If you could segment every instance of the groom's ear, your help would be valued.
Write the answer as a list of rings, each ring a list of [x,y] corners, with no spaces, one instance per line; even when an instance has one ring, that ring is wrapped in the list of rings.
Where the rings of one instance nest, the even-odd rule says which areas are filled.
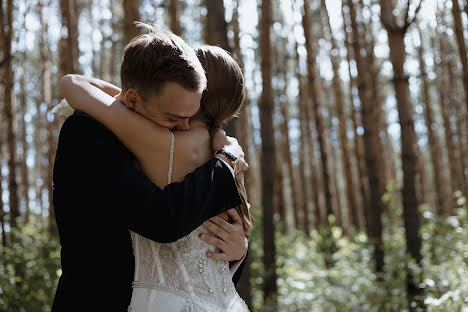
[[[124,104],[127,108],[131,110],[135,110],[138,105],[140,105],[140,104],[142,100],[136,89],[128,89],[125,93],[123,100]]]

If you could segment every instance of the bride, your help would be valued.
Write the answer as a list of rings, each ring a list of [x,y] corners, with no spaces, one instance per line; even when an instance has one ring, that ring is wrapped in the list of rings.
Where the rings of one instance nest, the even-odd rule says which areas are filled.
[[[203,93],[199,110],[190,120],[190,130],[173,132],[152,122],[127,108],[108,94],[115,94],[117,87],[112,86],[113,90],[109,93],[109,84],[97,79],[74,75],[72,79],[62,79],[60,87],[61,94],[73,108],[88,113],[109,128],[135,155],[144,172],[157,186],[162,187],[172,182],[182,181],[184,177],[213,156],[212,145],[213,134],[220,128],[222,124],[239,112],[245,95],[243,74],[238,65],[225,50],[218,47],[204,46],[195,49],[198,57],[205,70],[208,82],[207,88]],[[216,252],[214,247],[201,240],[198,236],[205,236],[205,240],[214,234],[222,238],[225,233],[218,230],[213,234],[203,224],[186,236],[173,243],[157,243],[135,233],[131,232],[135,261],[135,268],[132,297],[129,311],[137,312],[162,311],[204,311],[208,312],[223,311],[248,311],[247,307],[236,291],[229,273],[229,263],[225,261],[218,261],[206,257],[206,252]],[[242,174],[237,161],[234,166],[235,179],[243,204],[236,208],[241,218],[245,234],[249,235],[252,226]],[[194,149],[204,157],[197,157],[201,162],[196,164],[190,156]],[[228,221],[232,214],[223,213],[222,218]],[[116,99],[122,100],[120,93]]]

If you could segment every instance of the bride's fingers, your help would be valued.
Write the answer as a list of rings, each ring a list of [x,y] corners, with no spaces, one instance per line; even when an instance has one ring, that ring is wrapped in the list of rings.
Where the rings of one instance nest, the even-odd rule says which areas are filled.
[[[218,248],[223,251],[226,251],[228,247],[228,246],[223,240],[212,236],[207,234],[201,234],[200,237],[200,239],[209,244]]]
[[[219,253],[208,251],[206,254],[208,258],[215,260],[224,261],[229,261],[226,253]]]

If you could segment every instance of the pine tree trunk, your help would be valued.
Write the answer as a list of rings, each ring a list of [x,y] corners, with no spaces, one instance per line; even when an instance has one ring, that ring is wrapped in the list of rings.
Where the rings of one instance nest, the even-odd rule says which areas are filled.
[[[437,81],[439,92],[439,98],[444,128],[445,141],[448,155],[449,165],[449,174],[450,186],[449,193],[452,197],[453,192],[460,188],[459,172],[462,170],[457,165],[454,152],[455,148],[454,145],[452,128],[449,116],[449,97],[447,93],[448,88],[447,85],[447,74],[446,70],[447,66],[447,60],[445,46],[445,41],[442,35],[438,33],[439,45],[440,70],[438,72]],[[437,21],[439,27],[443,25],[443,16],[437,15]],[[434,54],[435,64],[439,63],[438,62],[434,46]],[[450,211],[446,212],[450,214]]]
[[[386,125],[384,115],[384,100],[380,91],[381,87],[379,84],[379,73],[376,67],[375,61],[374,48],[376,46],[372,30],[373,30],[373,23],[371,17],[367,26],[365,22],[360,22],[359,26],[363,28],[363,36],[361,36],[363,45],[366,47],[366,54],[369,70],[371,89],[371,102],[375,104],[372,114],[374,114],[378,124],[378,134],[380,138],[381,132],[385,133],[386,144],[389,144],[389,136]],[[379,174],[382,178],[382,182],[380,185],[380,193],[383,194],[386,192],[386,184],[391,178],[389,174],[393,171],[385,169],[390,168],[389,163],[393,163],[392,155],[385,152],[385,146],[382,142],[376,146],[378,159],[377,163],[377,169]],[[371,38],[368,40],[366,39],[367,35]],[[360,0],[360,4],[363,5],[362,0]],[[385,210],[385,205],[382,206]]]
[[[403,175],[403,187],[402,191],[403,203],[403,214],[407,251],[420,268],[422,259],[421,248],[422,243],[419,235],[420,223],[420,219],[418,211],[418,201],[416,195],[416,181],[415,181],[417,166],[417,140],[414,127],[413,110],[410,95],[408,77],[404,70],[404,65],[406,58],[405,44],[404,39],[407,28],[397,26],[396,18],[393,13],[392,5],[389,0],[380,0],[382,20],[387,32],[390,51],[390,60],[392,64],[394,73],[394,85],[400,124],[401,128],[401,151]],[[409,269],[407,272],[407,287],[409,307],[410,311],[416,311],[416,308],[411,305],[415,302],[419,308],[424,309],[423,288],[418,286],[419,282]]]
[[[374,254],[376,269],[377,272],[382,272],[384,264],[384,255],[382,247],[382,222],[381,217],[383,206],[381,199],[382,193],[381,194],[383,180],[378,171],[379,165],[378,166],[379,159],[376,147],[380,144],[378,119],[374,109],[379,106],[371,101],[375,100],[369,91],[372,87],[372,85],[367,58],[362,56],[362,50],[360,42],[360,35],[356,19],[356,11],[352,0],[346,0],[346,3],[349,8],[352,31],[352,45],[358,73],[358,79],[357,83],[359,96],[361,104],[361,111],[362,125],[364,129],[364,145],[369,187],[370,192],[368,210],[364,213],[367,218],[367,233],[374,243]]]
[[[438,214],[441,215],[449,211],[450,203],[449,191],[447,189],[447,183],[444,176],[441,162],[442,160],[441,147],[437,133],[435,128],[436,124],[433,116],[429,86],[424,59],[424,53],[422,43],[418,49],[418,54],[420,66],[420,71],[423,88],[422,87],[424,111],[431,160],[434,173],[434,188],[436,191]],[[421,31],[419,36],[422,36]]]
[[[179,36],[183,35],[182,34],[182,30],[180,22],[180,4],[179,0],[170,0],[169,6],[170,24],[171,29],[173,33]]]
[[[7,244],[5,228],[5,223],[4,219],[5,215],[4,208],[3,196],[3,192],[4,191],[0,190],[0,228],[2,235],[2,247],[6,247]],[[4,123],[2,114],[0,114],[0,157],[2,160],[4,156],[3,153],[4,140],[3,131],[4,131],[3,127]],[[0,171],[0,185],[2,184],[3,180],[3,174],[1,169]],[[2,47],[4,43],[0,42],[0,47]],[[4,23],[0,23],[1,26]]]
[[[109,81],[113,82],[117,80],[117,51],[118,41],[114,39],[116,38],[114,36],[117,32],[117,25],[116,18],[114,12],[114,5],[112,1],[110,2],[111,22],[111,27],[113,35],[109,36],[112,44],[110,53],[109,74]]]
[[[459,52],[460,60],[462,64],[463,76],[463,83],[465,98],[465,109],[466,113],[465,120],[466,133],[468,133],[468,61],[467,50],[463,30],[464,32],[461,17],[461,12],[458,0],[452,0],[452,7],[453,19],[455,31],[458,47]]]
[[[263,262],[264,262],[265,275],[263,287],[264,295],[264,303],[276,306],[277,302],[277,279],[275,262],[276,252],[274,239],[275,233],[275,226],[273,218],[273,201],[274,187],[273,183],[275,142],[274,141],[273,116],[274,109],[271,68],[271,53],[270,28],[272,24],[272,13],[271,0],[262,0],[261,6],[260,33],[260,44],[261,66],[263,88],[259,107],[260,115],[262,146],[261,168],[262,170],[262,197],[264,228],[263,232],[264,252]]]
[[[29,222],[29,196],[28,191],[29,187],[27,161],[27,155],[28,145],[26,139],[26,127],[25,114],[27,109],[26,104],[26,89],[27,77],[25,73],[25,69],[27,66],[27,61],[26,52],[23,52],[22,55],[23,68],[23,72],[20,85],[21,90],[20,97],[20,106],[21,114],[20,112],[21,128],[22,156],[21,161],[21,180],[22,184],[21,191],[21,196],[25,204],[24,219],[26,223]]]
[[[50,111],[53,107],[52,103],[51,88],[51,66],[52,66],[47,37],[48,35],[48,29],[44,14],[44,8],[40,2],[39,8],[38,6],[39,12],[41,28],[41,33],[39,43],[40,48],[41,66],[42,77],[41,78],[41,102],[47,104],[47,110]],[[44,177],[47,184],[47,188],[49,205],[49,233],[52,235],[56,235],[57,231],[55,223],[55,214],[53,204],[53,187],[52,189],[53,166],[56,149],[56,142],[54,134],[55,122],[46,122],[47,140],[48,149],[47,154],[48,165],[46,168]]]
[[[40,210],[40,216],[42,216],[43,203],[42,200],[42,186],[43,176],[42,172],[43,164],[42,158],[43,156],[43,149],[44,139],[43,130],[44,126],[43,117],[41,111],[41,101],[36,101],[36,107],[35,134],[35,152],[36,150],[34,179],[35,183],[35,199],[36,211],[38,206]]]
[[[329,150],[327,134],[321,110],[323,106],[321,96],[321,91],[318,84],[319,76],[315,58],[315,54],[313,45],[314,39],[311,30],[309,0],[304,0],[304,10],[302,18],[304,33],[306,41],[308,77],[308,89],[310,98],[312,101],[312,106],[314,113],[315,123],[318,139],[320,151],[320,156],[322,171],[322,177],[324,190],[326,210],[326,216],[333,215],[332,190],[330,173],[329,154]]]
[[[307,99],[305,94],[301,76],[297,73],[299,84],[299,119],[301,132],[300,139],[301,143],[300,158],[301,160],[300,175],[302,194],[302,200],[301,205],[294,210],[294,215],[296,227],[304,232],[308,237],[310,234],[310,221],[308,203],[311,198],[314,203],[314,226],[317,230],[321,222],[320,215],[320,208],[318,194],[318,190],[315,189],[316,181],[314,168],[310,167],[313,155],[311,149],[310,128],[306,113]],[[306,169],[310,175],[309,177],[312,187],[308,188],[308,184],[306,180]]]
[[[284,148],[284,143],[276,140],[275,162],[274,183],[274,188],[276,191],[274,194],[274,215],[279,216],[280,226],[280,230],[285,233],[286,211],[285,191],[285,187],[283,169],[282,165],[283,161],[281,153],[281,149]]]
[[[60,77],[72,73],[79,73],[79,57],[78,34],[78,14],[76,4],[76,0],[60,0],[60,9],[62,21],[62,29],[66,29],[67,31],[66,35],[60,39],[59,46],[59,60],[60,64],[59,67]],[[44,5],[41,0],[41,5],[44,6]]]
[[[140,0],[123,0],[124,12],[124,44],[129,43],[131,39],[132,39],[140,34],[140,30],[134,26],[134,22],[140,21],[139,6],[140,8]]]
[[[249,138],[253,131],[251,123],[250,110],[250,101],[247,94],[246,94],[243,106],[238,119],[239,128],[238,135],[241,146],[243,146],[245,159],[250,162],[251,157],[255,157],[255,153],[251,154],[249,150],[250,146],[250,142]],[[233,1],[233,14],[231,23],[233,27],[234,43],[233,56],[245,75],[242,54],[240,50],[240,34],[238,18],[238,0]],[[245,173],[245,185],[247,185],[247,189],[248,197],[252,205],[255,198],[254,193],[254,179],[250,170]]]
[[[447,63],[449,82],[449,95],[450,101],[454,103],[456,120],[458,153],[459,168],[463,168],[460,171],[461,176],[460,180],[463,186],[465,197],[468,197],[468,175],[464,174],[465,170],[468,170],[468,132],[465,131],[463,114],[468,114],[468,111],[463,112],[464,109],[463,104],[459,97],[460,92],[458,92],[456,83],[453,71],[454,64],[454,59],[450,58]]]
[[[348,72],[350,84],[349,86],[350,90],[349,94],[350,110],[351,119],[353,124],[354,150],[354,155],[355,155],[359,181],[359,187],[361,198],[361,208],[359,214],[359,228],[368,228],[367,212],[370,208],[369,197],[369,185],[365,160],[363,139],[358,132],[357,109],[354,105],[354,99],[353,90],[357,89],[357,85],[355,77],[352,75],[351,60],[354,58],[353,51],[350,45],[350,39],[346,28],[349,24],[347,21],[346,15],[342,5],[343,29],[345,36],[345,47],[347,52],[346,54],[347,58]]]
[[[325,0],[321,0],[322,12],[324,13],[326,20],[326,26],[328,29],[331,42],[330,59],[332,64],[333,74],[333,89],[335,93],[335,106],[339,123],[339,134],[340,144],[345,172],[346,190],[349,223],[356,228],[358,224],[357,205],[355,196],[353,175],[347,135],[346,122],[343,107],[343,94],[340,81],[339,72],[339,59],[333,55],[333,51],[338,51],[336,43],[331,30],[330,20],[326,6]]]
[[[319,192],[317,185],[317,180],[316,173],[313,161],[314,149],[311,133],[310,120],[310,114],[307,103],[308,99],[308,96],[304,89],[302,77],[299,70],[299,63],[298,42],[295,43],[296,65],[296,76],[299,86],[299,97],[298,101],[299,107],[299,118],[301,133],[300,139],[301,141],[301,152],[300,150],[301,163],[300,174],[301,174],[303,201],[299,211],[296,211],[295,218],[299,218],[296,220],[296,225],[298,229],[302,229],[308,236],[310,233],[310,227],[308,207],[308,202],[311,197],[314,204],[314,226],[317,230],[322,221],[320,211]],[[305,171],[308,169],[311,187],[307,188],[306,175]],[[299,219],[303,220],[302,227],[299,220]]]
[[[16,149],[16,122],[15,99],[13,96],[13,85],[14,81],[13,64],[13,56],[11,55],[13,30],[13,0],[7,0],[6,11],[4,7],[0,8],[2,16],[1,22],[2,30],[0,31],[1,35],[1,40],[3,41],[4,51],[2,56],[5,60],[3,77],[4,95],[4,110],[7,126],[8,162],[9,173],[8,178],[9,201],[10,215],[10,225],[15,228],[17,219],[20,215],[18,192],[16,162],[17,158]]]

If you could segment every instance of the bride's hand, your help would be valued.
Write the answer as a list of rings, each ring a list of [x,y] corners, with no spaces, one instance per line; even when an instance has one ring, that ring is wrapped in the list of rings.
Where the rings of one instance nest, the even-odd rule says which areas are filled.
[[[203,241],[220,249],[219,253],[208,251],[206,256],[214,260],[231,261],[236,261],[242,259],[246,253],[248,248],[248,241],[244,234],[243,224],[240,216],[235,209],[231,209],[226,211],[231,220],[231,223],[225,221],[222,217],[216,216],[210,219],[203,224],[206,228],[216,236],[201,234],[200,237]]]
[[[213,140],[213,151],[217,151],[223,149],[232,154],[238,159],[239,163],[239,170],[244,173],[249,167],[247,163],[244,158],[244,153],[236,138],[227,136],[224,130],[220,129],[214,134]],[[219,154],[216,156],[221,158],[231,165],[234,169],[234,165],[225,155]]]

